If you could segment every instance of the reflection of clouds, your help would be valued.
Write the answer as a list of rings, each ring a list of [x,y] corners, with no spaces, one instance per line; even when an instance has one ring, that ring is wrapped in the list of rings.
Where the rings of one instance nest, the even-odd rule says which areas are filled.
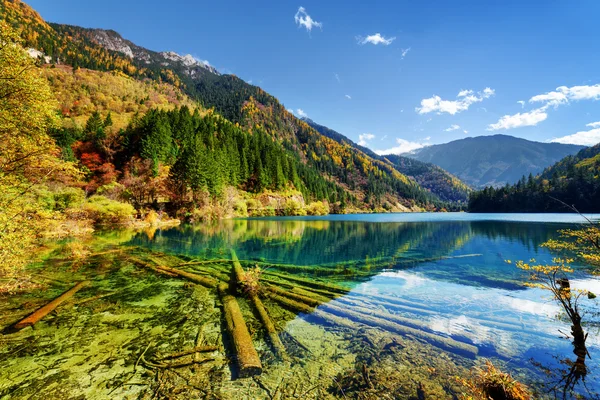
[[[533,315],[542,316],[553,317],[557,315],[560,311],[559,307],[553,303],[543,303],[525,299],[521,299],[507,296],[503,296],[498,299],[499,303],[507,306],[522,313],[533,314]]]
[[[506,356],[513,357],[517,356],[527,350],[529,347],[522,344],[515,346],[515,333],[502,330],[481,325],[479,322],[464,315],[453,317],[436,316],[429,321],[429,326],[432,330],[452,336],[460,336],[468,339],[477,345],[490,345],[494,347],[496,351]]]
[[[431,280],[415,274],[413,273],[408,273],[404,271],[387,271],[389,272],[384,272],[378,275],[387,278],[396,278],[401,279],[405,281],[403,289],[411,289],[420,286],[432,281]]]
[[[570,280],[571,286],[576,289],[585,290],[591,291],[597,295],[600,295],[600,279],[589,278],[591,279],[576,279]]]

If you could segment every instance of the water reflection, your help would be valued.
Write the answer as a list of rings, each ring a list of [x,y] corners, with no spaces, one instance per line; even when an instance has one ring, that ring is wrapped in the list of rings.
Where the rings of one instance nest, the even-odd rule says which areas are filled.
[[[227,220],[214,224],[188,225],[164,231],[153,232],[152,236],[138,234],[131,243],[162,251],[170,251],[185,255],[219,258],[218,249],[234,247],[241,259],[326,268],[335,268],[344,265],[352,265],[375,272],[387,269],[407,269],[434,262],[436,267],[422,272],[429,277],[472,285],[519,290],[521,274],[514,267],[504,264],[503,260],[545,256],[549,258],[549,254],[539,248],[539,244],[556,236],[556,226],[545,224],[489,221],[399,222],[378,223],[358,221],[302,220]]]

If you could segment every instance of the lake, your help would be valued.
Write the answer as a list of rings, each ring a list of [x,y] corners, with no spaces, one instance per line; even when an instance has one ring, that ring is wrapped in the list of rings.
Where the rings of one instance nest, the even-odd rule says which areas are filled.
[[[556,231],[579,226],[583,218],[569,214],[503,214],[425,213],[421,214],[381,214],[224,220],[214,224],[186,225],[166,230],[128,231],[100,234],[87,244],[92,254],[84,260],[70,262],[63,255],[70,243],[59,243],[47,261],[31,272],[47,282],[38,291],[4,300],[2,327],[61,293],[74,282],[86,279],[93,283],[71,302],[34,327],[0,338],[0,398],[136,398],[160,393],[176,398],[202,397],[217,398],[451,398],[462,394],[460,379],[471,376],[469,371],[487,359],[532,388],[538,398],[551,398],[551,389],[561,396],[568,381],[567,359],[574,359],[572,345],[561,333],[571,329],[550,293],[522,285],[528,275],[514,266],[516,260],[551,262],[554,255],[539,245],[560,235]],[[263,367],[262,374],[251,379],[236,379],[235,354],[223,324],[219,299],[215,291],[141,266],[147,263],[173,266],[215,279],[227,279],[232,248],[244,267],[261,266],[264,283],[318,302],[315,312],[295,312],[277,302],[278,295],[264,296],[264,304],[277,328],[287,354],[284,360],[276,358],[249,301],[240,295],[238,301]],[[576,393],[594,399],[600,390],[598,324],[588,326],[588,376],[566,392],[568,399]],[[219,346],[206,363],[165,370],[160,356],[200,344]],[[572,286],[600,293],[600,280],[588,274],[584,265],[577,265]],[[582,301],[590,320],[598,321],[598,300]]]

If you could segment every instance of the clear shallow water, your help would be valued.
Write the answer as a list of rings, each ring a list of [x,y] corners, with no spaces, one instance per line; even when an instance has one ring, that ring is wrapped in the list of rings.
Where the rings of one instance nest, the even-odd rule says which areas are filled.
[[[560,361],[573,356],[570,342],[560,336],[559,330],[569,332],[569,324],[559,319],[561,311],[544,291],[523,287],[524,273],[505,260],[528,260],[535,257],[539,262],[551,262],[553,255],[539,245],[549,239],[558,237],[557,230],[576,227],[583,219],[574,214],[469,214],[463,213],[425,214],[376,214],[317,217],[252,219],[225,221],[213,226],[186,226],[158,233],[150,240],[145,236],[135,237],[131,243],[162,251],[170,251],[195,256],[214,257],[214,249],[234,247],[241,259],[326,268],[358,260],[365,264],[372,263],[374,275],[360,280],[337,278],[356,293],[395,296],[424,307],[397,313],[423,322],[428,330],[462,341],[475,344],[479,349],[479,356],[502,360],[509,369],[531,384],[550,383],[550,379],[532,361],[556,371],[561,368]],[[591,392],[600,391],[600,378],[597,361],[600,357],[600,336],[597,328],[590,327],[588,346],[592,358],[589,362],[590,372],[586,380]],[[599,291],[600,280],[578,272],[579,280],[573,285]],[[589,303],[598,309],[598,301]]]
[[[570,341],[560,337],[559,330],[569,332],[569,324],[559,319],[560,310],[544,291],[523,287],[524,274],[504,260],[551,261],[553,255],[538,245],[558,235],[556,230],[578,226],[580,216],[562,214],[380,214],[295,218],[244,219],[146,232],[112,232],[98,236],[90,246],[99,255],[77,263],[67,262],[59,254],[43,266],[42,275],[53,280],[53,289],[0,301],[0,327],[15,319],[1,314],[25,315],[70,287],[74,281],[89,279],[92,286],[76,296],[75,306],[61,308],[36,326],[0,340],[0,398],[149,398],[167,387],[171,398],[209,397],[205,388],[220,399],[268,398],[278,391],[279,398],[418,398],[421,384],[428,398],[452,399],[461,390],[454,377],[468,377],[468,371],[487,357],[535,389],[537,398],[550,398],[547,387],[560,382],[564,359],[574,359]],[[265,369],[259,380],[235,380],[228,367],[232,364],[223,328],[218,296],[211,290],[140,267],[133,259],[175,266],[192,259],[225,259],[222,265],[208,273],[222,276],[230,271],[229,249],[235,249],[245,266],[279,264],[266,269],[270,273],[343,286],[351,292],[324,305],[350,311],[373,312],[422,333],[477,348],[477,357],[458,351],[446,351],[411,331],[400,336],[378,328],[325,322],[316,315],[292,313],[268,298],[263,298],[291,358],[289,362],[275,362],[250,304],[239,296],[238,300]],[[201,331],[206,344],[224,346],[224,354],[214,354],[217,361],[172,375],[143,368],[139,357],[146,349],[148,359],[159,353],[180,351],[196,344]],[[590,398],[600,390],[600,342],[598,328],[589,327],[587,391],[581,384],[576,389]],[[572,285],[600,292],[600,280],[581,271]],[[599,303],[593,302],[588,316],[598,318]],[[90,297],[115,292],[112,296],[89,302]],[[203,266],[190,266],[190,272],[207,273]],[[372,384],[366,385],[365,371]]]

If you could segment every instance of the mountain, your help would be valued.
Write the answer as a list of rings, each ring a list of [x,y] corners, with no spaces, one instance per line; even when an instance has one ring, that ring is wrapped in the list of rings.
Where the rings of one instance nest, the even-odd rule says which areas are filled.
[[[343,192],[350,209],[373,210],[432,210],[451,206],[400,172],[390,163],[370,155],[361,150],[326,137],[288,112],[278,100],[260,88],[249,84],[233,75],[222,75],[207,63],[190,56],[149,50],[135,44],[111,30],[91,29],[68,25],[47,23],[32,9],[19,0],[0,0],[0,17],[19,30],[26,46],[35,54],[39,54],[39,65],[46,63],[71,66],[75,72],[82,69],[123,74],[139,81],[149,80],[159,83],[167,83],[180,90],[207,110],[225,118],[232,126],[225,124],[227,130],[243,131],[247,135],[258,135],[268,138],[286,153],[273,158],[261,154],[262,167],[253,172],[268,171],[271,176],[264,176],[263,185],[256,185],[256,176],[248,176],[255,183],[241,182],[235,174],[218,180],[223,184],[236,183],[241,187],[256,190],[283,190],[281,185],[274,186],[277,179],[282,177],[277,162],[291,167],[293,163],[299,175],[311,178],[303,183],[303,193],[313,200],[328,200],[333,203],[339,202]],[[143,153],[139,156],[153,159],[154,165],[177,162],[173,157],[181,154],[177,119],[169,115],[155,114],[149,118],[152,129],[143,131],[150,136],[155,129],[165,141],[174,141],[175,147],[170,144],[163,147],[174,153],[166,156],[159,147],[153,147],[158,153]],[[232,144],[216,146],[211,139],[204,146],[223,150],[231,148]],[[271,148],[261,139],[256,143],[260,152]],[[138,136],[139,131],[132,136],[142,141],[151,139]],[[99,116],[94,114],[93,126],[98,125]],[[103,140],[101,135],[94,139],[97,146]],[[114,149],[103,149],[108,158]],[[214,165],[225,162],[219,155]],[[193,117],[193,123],[202,125],[202,121]],[[246,145],[247,139],[239,138],[239,143]],[[295,186],[291,179],[285,184]],[[227,138],[215,134],[223,141]],[[295,176],[290,168],[290,176]]]
[[[568,156],[546,169],[536,177],[530,174],[527,179],[523,177],[517,184],[507,186],[497,189],[490,187],[472,194],[469,203],[469,211],[474,212],[572,212],[573,210],[564,204],[574,207],[581,212],[600,212],[600,143],[592,147],[583,149],[576,154]]]
[[[316,123],[308,118],[303,118],[303,120],[319,132],[324,135],[342,144],[348,145],[366,154],[375,159],[389,163],[397,170],[401,173],[408,176],[416,181],[419,185],[428,190],[444,201],[466,203],[472,189],[457,178],[438,166],[399,155],[392,155],[382,156],[378,155],[368,148],[359,145],[342,134],[322,125]]]
[[[546,168],[568,155],[575,154],[585,146],[570,145],[555,143],[544,143],[531,141],[506,135],[470,137],[442,144],[425,147],[405,156],[421,161],[436,164],[473,187],[498,186],[515,183],[524,175],[540,173]]]

